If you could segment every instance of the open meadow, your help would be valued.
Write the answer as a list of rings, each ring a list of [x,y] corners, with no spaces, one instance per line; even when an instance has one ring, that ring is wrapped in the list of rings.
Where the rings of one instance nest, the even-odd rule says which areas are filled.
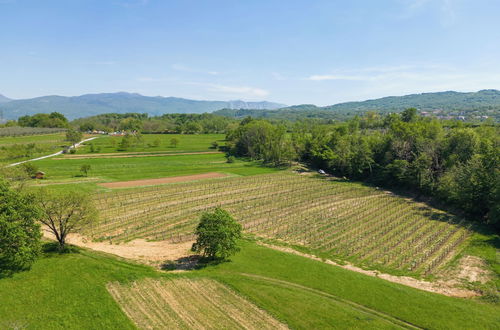
[[[78,154],[107,153],[157,153],[161,152],[170,153],[196,152],[211,151],[216,150],[211,143],[216,142],[218,146],[223,146],[225,141],[225,134],[143,134],[138,138],[131,138],[130,146],[124,147],[121,144],[124,138],[123,136],[110,136],[106,135],[102,136],[97,135],[99,139],[86,143],[83,147],[78,150]],[[77,156],[75,155],[67,155],[70,156]]]

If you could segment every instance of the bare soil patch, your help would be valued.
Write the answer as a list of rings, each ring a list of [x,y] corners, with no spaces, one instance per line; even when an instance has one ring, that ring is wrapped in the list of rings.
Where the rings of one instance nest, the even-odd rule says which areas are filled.
[[[488,282],[491,278],[491,274],[486,268],[485,262],[481,258],[473,256],[464,256],[460,261],[459,267],[459,271],[457,277],[465,280],[469,282],[477,282],[484,283]]]
[[[297,251],[292,248],[277,246],[260,242],[257,244],[270,248],[284,252],[290,253],[326,263],[332,265],[337,266],[352,271],[364,274],[369,276],[381,278],[386,280],[392,282],[408,286],[422,290],[454,297],[468,298],[481,295],[475,291],[454,287],[448,282],[439,281],[431,282],[420,280],[411,277],[403,276],[398,276],[387,274],[374,270],[366,270],[348,263],[344,265],[340,264],[328,259],[324,260],[316,256]]]
[[[119,244],[111,244],[107,242],[94,242],[79,234],[68,234],[67,242],[74,245],[112,254],[125,258],[134,260],[143,263],[159,267],[167,260],[171,260],[184,258],[193,255],[190,249],[193,242],[185,242],[176,244],[165,241],[160,241],[150,242],[143,239],[137,239],[130,242]],[[51,232],[44,230],[44,238],[55,239]]]
[[[228,175],[222,173],[212,172],[207,173],[192,175],[180,176],[152,179],[125,181],[118,182],[100,183],[99,185],[106,188],[122,188],[161,184],[181,182],[192,181],[203,179],[218,178],[226,177]]]
[[[79,159],[102,158],[120,158],[143,157],[153,157],[166,156],[187,155],[210,154],[218,154],[222,152],[216,151],[207,151],[205,152],[194,152],[172,153],[154,153],[146,152],[124,153],[111,153],[89,154],[79,154],[65,155],[64,157],[54,158],[57,159]]]
[[[456,285],[462,282],[467,282],[471,283],[478,282],[484,284],[489,281],[493,278],[492,272],[488,269],[486,264],[484,260],[480,258],[475,256],[465,255],[459,261],[458,266],[452,269],[441,274],[441,278],[446,281],[449,285]]]
[[[179,279],[146,279],[135,282],[131,285],[126,285],[116,282],[107,284],[108,290],[128,317],[141,329],[277,329],[288,329],[288,327],[226,286],[214,280],[201,278],[197,279],[177,278]]]

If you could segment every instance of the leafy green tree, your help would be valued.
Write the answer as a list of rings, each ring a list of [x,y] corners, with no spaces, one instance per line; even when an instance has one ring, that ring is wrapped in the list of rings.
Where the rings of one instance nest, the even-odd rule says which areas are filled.
[[[132,141],[133,137],[131,135],[127,134],[124,136],[123,136],[118,146],[118,150],[121,151],[125,151],[129,149],[132,145]]]
[[[39,170],[37,166],[32,162],[27,162],[22,164],[21,163],[21,167],[24,172],[30,177],[34,177]]]
[[[242,226],[226,211],[220,208],[216,208],[213,212],[207,212],[202,215],[199,223],[195,231],[197,238],[196,242],[192,245],[192,250],[199,253],[202,252],[203,256],[211,258],[217,258],[224,259],[240,250],[237,245],[237,241],[241,236]]]
[[[130,117],[122,120],[121,120],[119,128],[123,131],[139,131],[142,129],[143,125],[142,121],[139,119]]]
[[[81,171],[83,175],[87,177],[88,175],[89,170],[90,172],[91,166],[90,164],[83,164],[80,168],[80,173]]]
[[[203,128],[199,123],[192,121],[190,121],[185,125],[183,129],[184,133],[189,134],[196,134],[202,132]]]
[[[41,251],[41,233],[40,226],[37,221],[41,213],[32,195],[25,195],[18,191],[12,190],[5,181],[0,180],[0,273],[8,273],[22,270],[29,269]]]
[[[415,108],[408,108],[401,113],[401,117],[404,122],[412,122],[416,120],[417,118],[417,109]]]
[[[29,115],[23,116],[18,119],[19,126],[30,127],[35,127],[58,128],[64,128],[68,126],[68,122],[64,115],[57,112],[53,112],[49,114],[41,113],[30,116]]]
[[[83,134],[79,131],[73,129],[69,129],[66,133],[66,140],[70,142],[73,146],[77,143],[81,141],[83,137]]]
[[[95,128],[95,123],[94,123],[90,121],[86,121],[79,125],[79,130],[82,132],[93,131]]]
[[[87,193],[74,191],[68,192],[55,192],[44,190],[38,194],[38,204],[42,211],[40,221],[48,228],[58,241],[60,251],[64,251],[66,247],[66,242],[68,234],[88,226],[97,220],[97,212],[92,199]]]
[[[217,141],[213,141],[211,144],[211,148],[213,149],[217,149],[219,145]]]
[[[170,146],[174,147],[175,149],[179,143],[179,139],[174,137],[174,139],[173,137],[170,141]]]

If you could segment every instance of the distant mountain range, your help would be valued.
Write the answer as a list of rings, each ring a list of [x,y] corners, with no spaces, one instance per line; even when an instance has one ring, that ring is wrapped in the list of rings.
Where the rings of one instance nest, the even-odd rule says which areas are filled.
[[[393,96],[358,102],[349,102],[321,107],[310,104],[289,106],[265,101],[261,102],[227,101],[202,101],[171,97],[149,97],[138,94],[121,92],[117,93],[88,94],[74,97],[54,96],[47,96],[29,99],[11,100],[4,96],[0,95],[0,108],[5,119],[15,119],[26,114],[60,112],[70,119],[85,117],[106,113],[126,113],[130,112],[145,113],[154,116],[169,113],[199,113],[214,112],[221,115],[232,117],[243,117],[249,115],[257,117],[276,118],[343,118],[368,111],[385,112],[398,112],[410,107],[415,107],[422,112],[426,111],[443,115],[466,115],[500,117],[500,91],[491,89],[467,93],[450,91],[431,93],[414,94],[403,96]]]
[[[12,100],[6,97],[1,94],[0,95],[0,103],[4,103],[12,101]]]
[[[128,113],[132,112],[143,113],[147,113],[152,116],[161,115],[167,113],[200,113],[211,112],[225,108],[250,109],[273,109],[285,107],[285,105],[266,101],[260,102],[245,102],[240,100],[232,101],[202,101],[171,97],[151,97],[133,93],[120,92],[115,93],[89,94],[71,97],[59,96],[46,96],[29,99],[11,100],[5,97],[0,97],[0,110],[3,110],[3,114],[6,119],[15,119],[24,115],[31,115],[37,113],[48,113],[56,111],[65,115],[68,119],[72,119],[91,116],[106,113]]]
[[[297,105],[271,110],[225,109],[214,112],[220,115],[239,118],[247,116],[270,118],[284,118],[288,119],[309,118],[326,118],[337,119],[344,118],[369,111],[373,111],[381,113],[394,112],[399,112],[411,107],[417,108],[421,112],[437,115],[441,117],[456,117],[460,116],[477,117],[487,116],[496,118],[500,117],[500,90],[489,89],[466,93],[450,91],[431,93],[414,94],[403,96],[393,96],[370,100],[357,102],[346,102],[328,106],[320,107],[310,104]]]
[[[400,111],[410,107],[414,107],[422,111],[429,110],[468,110],[485,109],[489,107],[500,107],[500,90],[488,89],[490,90],[481,90],[477,92],[466,92],[466,93],[451,91],[430,93],[414,94],[403,96],[392,96],[359,102],[351,102],[341,103],[330,106],[323,107],[324,110],[338,110],[361,111],[375,110],[386,111]]]

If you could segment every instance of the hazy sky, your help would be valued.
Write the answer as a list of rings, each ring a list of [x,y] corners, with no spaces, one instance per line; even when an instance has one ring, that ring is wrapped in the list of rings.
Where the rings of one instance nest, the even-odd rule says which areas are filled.
[[[274,101],[289,104],[313,103],[320,105],[392,95],[448,90],[469,91],[491,88],[500,89],[500,0],[327,0],[323,1],[305,0],[71,0],[0,0],[0,93],[13,98],[24,98],[55,94],[62,95],[124,91],[153,96],[173,96],[198,99],[229,100],[233,99]]]

